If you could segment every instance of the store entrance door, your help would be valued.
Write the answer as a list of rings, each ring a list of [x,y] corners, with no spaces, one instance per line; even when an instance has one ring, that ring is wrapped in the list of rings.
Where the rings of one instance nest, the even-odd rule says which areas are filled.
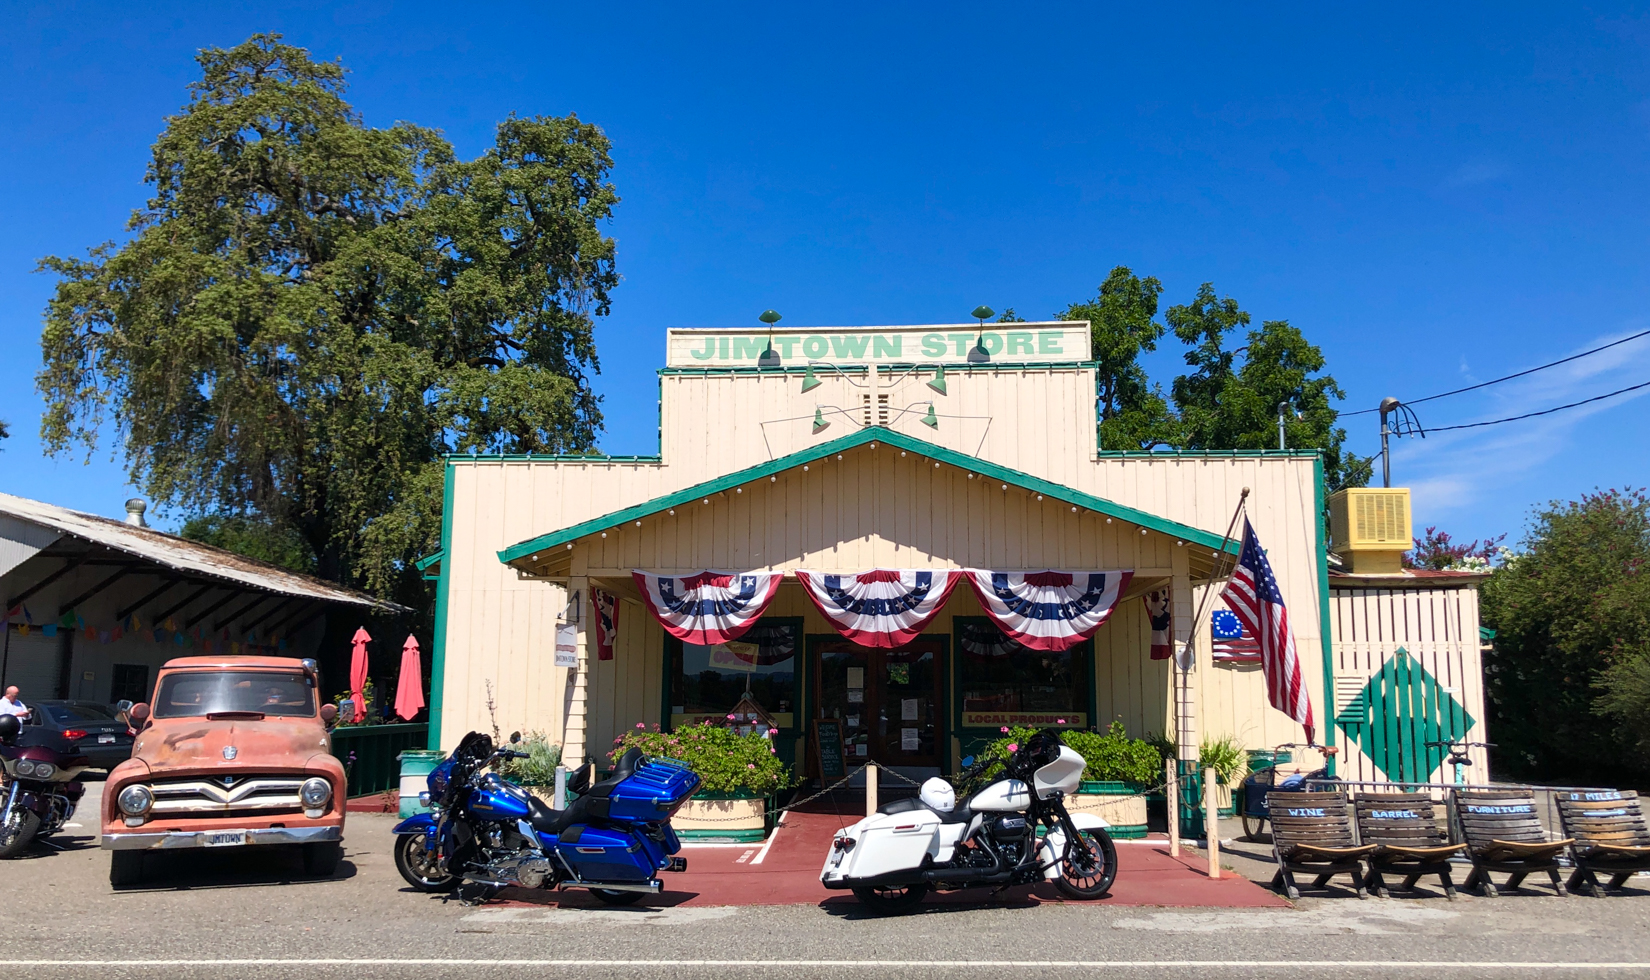
[[[826,640],[817,647],[815,661],[815,690],[819,692],[820,716],[843,721],[844,752],[850,768],[868,760],[899,767],[940,767],[945,735],[943,690],[944,644],[936,639],[921,637],[899,650],[868,649],[846,640]]]

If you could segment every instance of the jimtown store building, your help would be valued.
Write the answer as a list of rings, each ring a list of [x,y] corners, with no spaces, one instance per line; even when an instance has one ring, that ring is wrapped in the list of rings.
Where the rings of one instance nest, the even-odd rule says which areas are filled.
[[[1208,621],[1190,637],[1195,606],[1217,571],[1217,552],[1243,487],[1250,489],[1247,511],[1282,589],[1319,723],[1319,739],[1333,744],[1341,733],[1324,716],[1342,708],[1364,712],[1365,734],[1413,692],[1377,681],[1405,638],[1402,625],[1365,632],[1337,679],[1321,459],[1305,453],[1126,453],[1097,451],[1096,382],[1087,322],[880,328],[670,331],[659,382],[660,454],[649,457],[453,457],[447,462],[441,551],[422,562],[439,587],[432,685],[431,747],[450,748],[469,730],[539,730],[564,744],[564,759],[602,758],[618,733],[639,723],[673,728],[727,715],[748,693],[778,728],[777,750],[811,776],[813,720],[841,719],[849,761],[874,760],[912,773],[948,771],[1009,723],[1102,729],[1119,719],[1133,736],[1173,731],[1192,758],[1200,737],[1234,735],[1251,749],[1304,740],[1301,726],[1267,705],[1264,677],[1256,663],[1218,659]],[[969,575],[989,588],[993,575],[1011,588],[1054,587],[1104,623],[1075,645],[1021,643],[983,608]],[[822,597],[899,596],[913,619],[932,613],[914,637],[891,648],[828,618],[807,592],[810,580]],[[755,620],[730,643],[672,636],[670,602],[691,595],[733,595],[733,620]],[[1413,652],[1415,681],[1477,672],[1476,601],[1452,629],[1456,640]],[[1412,586],[1399,571],[1354,587],[1360,617]],[[1455,683],[1475,739],[1482,740],[1482,685]],[[1181,683],[1166,653],[1191,638],[1197,661]],[[779,365],[758,367],[771,339]],[[558,628],[573,649],[556,656]]]

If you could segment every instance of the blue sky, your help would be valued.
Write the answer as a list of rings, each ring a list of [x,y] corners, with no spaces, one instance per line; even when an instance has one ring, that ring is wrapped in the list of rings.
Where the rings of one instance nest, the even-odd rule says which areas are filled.
[[[193,52],[268,29],[352,69],[350,97],[371,125],[407,120],[443,129],[464,156],[480,153],[505,115],[576,112],[612,137],[621,204],[612,223],[623,281],[598,336],[610,453],[654,451],[656,384],[665,326],[743,325],[771,306],[791,325],[957,322],[981,302],[1038,319],[1089,295],[1114,264],[1162,279],[1166,302],[1186,302],[1204,280],[1261,319],[1289,319],[1323,347],[1353,411],[1389,395],[1411,399],[1522,369],[1650,326],[1643,299],[1650,256],[1650,15],[1640,8],[1433,5],[1329,12],[1320,5],[1242,12],[1214,4],[1161,12],[1136,6],[868,5],[857,9],[784,5],[207,4],[156,11],[143,4],[6,4],[0,42],[0,341],[0,414],[13,428],[0,456],[0,489],[116,516],[130,489],[107,441],[90,458],[42,458],[37,437],[40,312],[53,284],[33,264],[120,236],[128,213],[143,202],[146,150],[196,74]],[[1395,482],[1414,486],[1416,519],[1467,536],[1520,529],[1531,504],[1603,486],[1650,483],[1650,401],[1629,396],[1541,419],[1405,442],[1394,453]],[[1424,422],[1441,426],[1532,411],[1650,379],[1650,337],[1530,379],[1420,406]],[[1377,449],[1373,416],[1347,420],[1357,452]],[[1165,385],[1181,366],[1172,341],[1147,363]]]

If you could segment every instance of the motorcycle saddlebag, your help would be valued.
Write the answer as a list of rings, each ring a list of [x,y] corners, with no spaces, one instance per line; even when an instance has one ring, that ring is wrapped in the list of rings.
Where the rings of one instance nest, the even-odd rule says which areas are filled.
[[[668,820],[698,788],[701,780],[687,765],[676,760],[653,758],[642,763],[633,774],[616,785],[609,794],[609,819],[643,822],[662,822]]]
[[[639,836],[624,830],[575,825],[562,833],[556,841],[556,847],[567,863],[577,870],[579,877],[584,880],[617,882],[644,881],[652,877],[657,869],[654,858],[646,844]]]

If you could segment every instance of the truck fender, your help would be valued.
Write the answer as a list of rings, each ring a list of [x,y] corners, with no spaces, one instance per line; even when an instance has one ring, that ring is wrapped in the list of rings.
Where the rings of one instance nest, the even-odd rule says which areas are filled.
[[[424,834],[436,826],[436,820],[431,813],[417,814],[402,821],[393,828],[393,833],[397,835]]]

